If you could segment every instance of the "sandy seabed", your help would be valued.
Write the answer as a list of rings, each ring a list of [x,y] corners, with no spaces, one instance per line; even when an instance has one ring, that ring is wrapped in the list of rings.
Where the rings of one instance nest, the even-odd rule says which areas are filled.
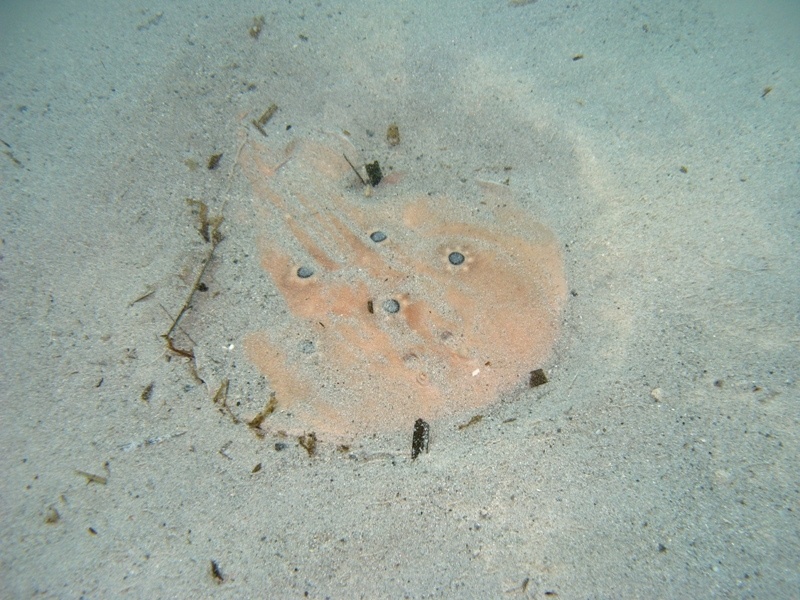
[[[0,500],[0,596],[11,598],[209,597],[328,598],[791,598],[800,596],[800,545],[798,448],[800,141],[800,11],[794,2],[647,2],[356,2],[118,3],[5,1],[0,8],[0,430],[2,437]],[[274,152],[333,137],[347,143],[362,164],[378,160],[386,178],[366,196],[357,176],[331,157],[295,171],[265,161],[265,180],[283,173],[290,180],[273,189],[248,165],[248,149],[257,144]],[[412,426],[375,427],[395,388],[409,396],[402,369],[419,359],[423,383],[449,382],[434,399],[450,409],[431,412],[429,449],[411,461]],[[342,256],[315,251],[344,233],[337,223],[373,225],[353,203],[375,201],[402,242],[380,260],[410,267],[378,282],[374,259],[347,235]],[[514,277],[482,266],[475,223],[520,273],[532,273],[555,256],[566,277],[563,303],[527,280],[511,295]],[[450,238],[431,252],[461,252],[481,279],[456,291],[422,259],[429,238],[424,227],[446,229]],[[316,297],[268,267],[315,261],[315,277],[340,266],[335,285]],[[422,297],[412,334],[365,326],[395,291],[402,312]],[[371,406],[344,441],[323,409],[330,398]],[[493,369],[490,405],[475,400],[448,372],[463,360],[471,373]],[[538,363],[549,379],[544,386],[528,387],[515,357]],[[300,202],[294,230],[271,193]],[[294,378],[312,389],[310,405],[285,400],[293,391]],[[355,320],[342,321],[344,300],[363,303]],[[272,335],[260,365],[252,335]],[[535,239],[533,221],[554,235],[556,247]],[[392,358],[387,351],[404,339],[410,348]],[[358,363],[370,351],[389,362]],[[528,312],[542,301],[553,310]],[[502,365],[517,379],[507,386]]]

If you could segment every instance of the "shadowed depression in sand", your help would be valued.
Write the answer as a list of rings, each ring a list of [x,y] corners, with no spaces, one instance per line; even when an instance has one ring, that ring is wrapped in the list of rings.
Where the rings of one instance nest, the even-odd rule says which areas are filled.
[[[246,356],[264,373],[277,401],[277,410],[263,425],[340,437],[411,427],[417,418],[432,419],[442,415],[468,411],[496,401],[503,393],[525,385],[530,371],[543,366],[557,337],[566,288],[559,244],[551,232],[515,206],[505,185],[480,183],[483,198],[468,201],[444,196],[401,197],[387,181],[369,198],[342,154],[357,164],[364,164],[348,140],[331,136],[323,141],[298,140],[279,150],[251,141],[241,150],[241,165],[252,186],[256,218],[263,222],[259,256],[286,308],[274,317],[278,325],[249,335],[245,341]]]

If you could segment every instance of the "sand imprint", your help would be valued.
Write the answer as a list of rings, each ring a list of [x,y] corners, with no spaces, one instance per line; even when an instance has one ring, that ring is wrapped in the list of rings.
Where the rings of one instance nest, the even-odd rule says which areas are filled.
[[[482,183],[483,202],[442,197],[399,197],[384,183],[368,198],[342,154],[359,164],[358,153],[346,139],[333,137],[323,141],[297,140],[278,152],[254,141],[246,144],[239,159],[253,190],[257,216],[265,222],[260,243],[260,260],[288,309],[275,317],[276,327],[250,334],[245,341],[246,354],[264,375],[279,404],[275,416],[296,431],[313,431],[327,437],[345,437],[400,428],[411,430],[414,421],[473,409],[497,401],[501,394],[526,384],[529,372],[544,365],[558,334],[560,315],[567,294],[559,243],[548,229],[514,206],[506,185]]]

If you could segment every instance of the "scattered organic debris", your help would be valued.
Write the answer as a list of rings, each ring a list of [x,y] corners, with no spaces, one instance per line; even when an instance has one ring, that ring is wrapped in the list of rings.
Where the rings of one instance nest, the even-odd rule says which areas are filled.
[[[260,472],[262,469],[262,463],[257,463],[259,464],[255,465],[251,471],[252,474]]]
[[[224,153],[215,153],[208,159],[207,166],[208,170],[213,170],[218,167],[222,157]]]
[[[773,87],[771,86],[766,86],[763,90],[761,97],[762,99],[766,97],[767,95],[773,91]]]
[[[419,417],[415,422],[413,431],[411,456],[412,460],[416,459],[419,454],[424,451],[426,453],[428,452],[430,432],[429,424]]]
[[[528,595],[526,593],[530,583],[530,577],[525,577],[522,582],[520,586],[506,590],[505,589],[505,593],[510,594],[517,592],[522,592],[520,593]]]
[[[205,253],[199,264],[195,268],[196,275],[176,316],[160,304],[161,307],[171,320],[170,326],[161,337],[165,339],[168,361],[175,355],[189,359],[190,372],[198,383],[206,384],[198,374],[193,347],[195,343],[189,333],[181,327],[181,321],[193,306],[196,292],[207,292],[209,288],[203,280],[211,263],[215,259],[218,246],[224,237],[221,231],[224,211],[238,162],[246,141],[242,140],[237,149],[227,174],[227,185],[220,195],[224,198],[215,215],[211,215],[207,204],[201,200],[187,199],[187,204],[197,211],[198,221],[197,229],[206,244]],[[226,378],[220,385],[213,397],[213,402],[220,407],[221,411],[227,413],[235,424],[240,422],[228,405],[228,397],[229,382]],[[132,442],[122,447],[122,451],[128,451],[144,446],[154,445],[171,438],[184,435],[186,430],[173,434]],[[210,169],[218,168],[223,153],[212,155],[206,165]],[[278,107],[274,104],[258,119],[261,124],[266,123]],[[253,22],[253,34],[257,35],[264,23],[264,17],[256,17]],[[144,389],[140,398],[147,402],[151,397],[155,381]],[[140,297],[133,301],[131,305],[152,295],[156,290],[147,289]],[[186,347],[186,341],[176,345],[176,330],[181,331],[181,340],[186,339],[190,345]],[[187,165],[199,167],[192,159]]]
[[[535,371],[531,371],[531,378],[529,382],[531,387],[538,387],[547,383],[547,376],[544,371],[544,369],[536,369]]]
[[[75,469],[75,473],[79,475],[85,477],[87,481],[87,484],[92,483],[103,485],[107,485],[107,477],[102,476],[90,473],[80,470]]]
[[[400,134],[398,125],[395,123],[391,123],[388,128],[386,136],[389,146],[397,146],[400,142]]]
[[[234,440],[228,440],[218,451],[218,453],[227,459],[232,461],[233,459],[229,453],[228,454],[228,450],[232,445]]]
[[[579,53],[575,55],[572,58],[573,61],[577,61],[583,59],[585,54]]]
[[[213,398],[213,403],[219,403],[224,406],[227,401],[227,393],[229,386],[229,379],[223,379],[218,389]]]
[[[381,169],[378,161],[377,160],[372,163],[365,164],[365,167],[368,177],[370,183],[373,187],[379,184],[383,177]]]
[[[199,221],[198,231],[206,243],[213,242],[218,243],[221,239],[221,235],[219,229],[223,219],[221,216],[209,217],[209,210],[207,204],[203,201],[187,198],[186,201],[189,205],[197,208]]]
[[[53,524],[57,523],[60,519],[60,515],[54,506],[50,506],[47,510],[45,514],[45,523],[49,524]]]
[[[276,410],[278,403],[275,393],[272,393],[269,400],[266,405],[254,418],[247,422],[248,426],[256,430],[260,431],[260,427],[264,420]]]
[[[343,154],[343,156],[352,169],[355,173],[363,185],[367,185],[367,183],[353,164],[346,155]]]
[[[543,369],[537,369],[530,372],[530,376],[529,385],[532,388],[540,386],[548,382],[547,377]]]
[[[172,335],[192,303],[195,294],[199,289],[206,271],[213,258],[217,247],[223,238],[220,229],[223,218],[221,214],[209,218],[208,206],[204,202],[191,199],[187,199],[187,203],[198,208],[199,214],[199,220],[198,231],[205,241],[211,245],[208,251],[196,278],[181,309],[173,320],[172,324],[166,333],[162,335],[167,344],[167,349],[174,354],[187,358],[192,361],[193,374],[198,381],[202,382],[194,367],[194,354],[191,349],[187,350],[176,347]]]
[[[458,425],[457,430],[463,430],[469,427],[482,421],[484,415],[475,415],[466,423]]]
[[[299,445],[303,447],[308,453],[309,457],[313,457],[316,452],[317,438],[315,433],[313,432],[298,437],[298,441]]]
[[[0,140],[0,142],[7,148],[4,153],[17,167],[23,167],[23,165],[13,154],[11,145],[4,141],[5,140]]]
[[[177,355],[194,360],[194,355],[192,350],[185,350],[175,347],[173,340],[169,336],[169,334],[163,336],[167,343],[167,348],[172,352]]]
[[[258,39],[262,31],[265,24],[265,18],[262,14],[258,16],[253,18],[252,24],[248,31],[249,35],[254,39]]]
[[[219,584],[223,583],[226,580],[217,562],[213,558],[210,562],[210,573],[214,581]]]
[[[135,299],[129,303],[128,307],[132,307],[133,305],[150,297],[155,293],[155,288],[148,286],[144,292]]]
[[[236,415],[235,416],[227,402],[227,395],[229,387],[229,379],[226,378],[221,382],[219,387],[213,398],[213,402],[220,407],[220,412],[228,415],[232,420],[234,424],[238,424],[240,421]]]
[[[151,399],[154,387],[154,382],[152,382],[144,388],[139,398],[144,402],[148,404]]]
[[[273,102],[262,114],[259,118],[251,121],[254,126],[262,135],[266,137],[267,135],[266,131],[263,129],[276,112],[278,110],[278,106]]]

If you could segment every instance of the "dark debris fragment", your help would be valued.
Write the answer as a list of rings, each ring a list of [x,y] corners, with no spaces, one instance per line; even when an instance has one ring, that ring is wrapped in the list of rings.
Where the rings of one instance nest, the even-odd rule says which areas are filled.
[[[412,439],[412,447],[411,456],[412,460],[416,459],[419,454],[424,451],[426,453],[428,452],[430,432],[429,423],[420,418],[415,421]]]
[[[213,170],[218,167],[224,153],[215,153],[208,159],[207,166],[207,170]]]
[[[484,415],[474,415],[468,422],[458,425],[457,428],[459,430],[463,430],[482,421]]]
[[[254,39],[258,39],[262,31],[265,24],[265,18],[262,14],[253,18],[252,24],[248,31],[249,36]]]
[[[383,177],[381,169],[378,161],[377,160],[372,163],[365,164],[365,167],[368,177],[369,182],[373,187],[379,184]]]
[[[216,583],[222,583],[226,580],[217,562],[213,558],[210,562],[210,573],[212,577]]]
[[[546,384],[548,381],[547,377],[543,369],[537,369],[530,372],[530,377],[529,384],[531,388],[537,387]]]
[[[298,441],[299,445],[303,447],[308,453],[309,457],[313,457],[316,452],[317,438],[315,433],[313,432],[306,434],[298,437]]]

